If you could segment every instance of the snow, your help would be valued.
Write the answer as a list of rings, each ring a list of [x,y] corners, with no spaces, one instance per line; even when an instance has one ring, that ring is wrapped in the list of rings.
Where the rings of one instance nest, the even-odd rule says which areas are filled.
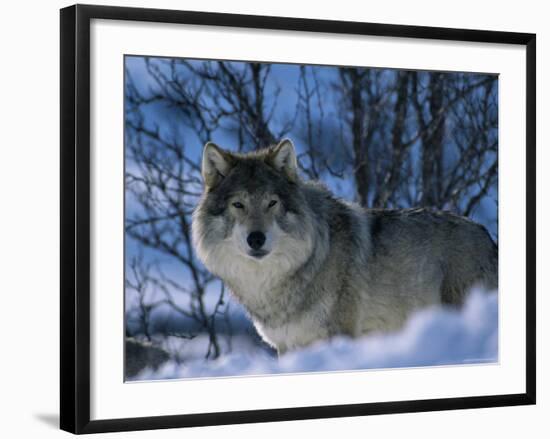
[[[397,368],[496,362],[498,358],[498,306],[497,293],[474,290],[461,310],[442,307],[428,308],[414,313],[401,330],[394,333],[375,333],[356,339],[337,337],[329,341],[319,342],[300,350],[287,353],[278,358],[264,351],[251,349],[240,349],[236,345],[231,353],[209,361],[196,359],[184,362],[168,361],[156,370],[146,369],[131,380],[152,380],[205,377],[251,375],[367,369],[376,368]]]

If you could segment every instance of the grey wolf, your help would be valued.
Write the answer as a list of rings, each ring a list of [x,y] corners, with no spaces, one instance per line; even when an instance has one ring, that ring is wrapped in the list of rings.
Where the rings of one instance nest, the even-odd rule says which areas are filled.
[[[232,153],[211,143],[205,145],[202,158],[203,194],[193,214],[193,240],[198,256],[211,272],[222,279],[248,312],[260,335],[280,353],[337,335],[356,337],[374,331],[398,330],[413,310],[436,304],[460,306],[470,288],[478,286],[496,290],[498,257],[497,247],[484,227],[466,218],[446,212],[437,212],[424,209],[392,210],[367,209],[337,198],[319,182],[303,180],[299,175],[295,148],[290,140],[284,140],[277,145],[247,154]]]

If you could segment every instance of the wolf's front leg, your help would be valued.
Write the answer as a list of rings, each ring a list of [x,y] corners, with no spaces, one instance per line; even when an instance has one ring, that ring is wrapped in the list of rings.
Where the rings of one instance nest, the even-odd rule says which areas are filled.
[[[280,357],[286,353],[287,351],[288,353],[288,347],[285,345],[278,345],[276,348],[278,358],[279,357]]]

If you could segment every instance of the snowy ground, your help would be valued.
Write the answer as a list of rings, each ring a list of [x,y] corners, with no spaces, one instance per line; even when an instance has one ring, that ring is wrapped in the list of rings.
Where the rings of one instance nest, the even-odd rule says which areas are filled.
[[[473,292],[462,310],[458,311],[439,307],[422,310],[412,316],[402,330],[396,333],[374,334],[358,339],[339,337],[327,342],[320,342],[301,350],[288,353],[278,358],[252,344],[246,337],[234,338],[232,352],[212,361],[199,360],[182,361],[182,357],[169,360],[155,370],[147,368],[131,380],[154,380],[199,377],[251,375],[282,373],[409,367],[493,362],[498,361],[498,302],[496,293]],[[183,357],[192,358],[192,350],[201,345],[201,339],[197,339],[194,344],[188,345],[189,352],[183,352]],[[164,345],[167,350],[179,350],[181,346]]]

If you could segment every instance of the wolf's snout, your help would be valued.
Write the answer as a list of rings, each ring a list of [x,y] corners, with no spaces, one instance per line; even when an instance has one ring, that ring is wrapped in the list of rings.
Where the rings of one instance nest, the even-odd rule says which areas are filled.
[[[247,240],[248,245],[254,250],[259,250],[264,244],[266,240],[266,237],[264,233],[260,231],[253,231],[248,235]]]

